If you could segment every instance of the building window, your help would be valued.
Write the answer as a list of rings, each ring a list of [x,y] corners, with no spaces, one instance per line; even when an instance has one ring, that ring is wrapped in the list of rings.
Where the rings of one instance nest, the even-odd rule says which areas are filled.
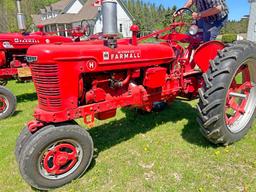
[[[72,25],[70,24],[66,24],[67,33],[70,38],[72,35]]]
[[[45,27],[45,32],[50,32],[49,26],[47,24]]]
[[[46,15],[42,15],[41,18],[41,20],[46,20]]]
[[[60,36],[65,36],[65,29],[64,24],[58,24],[58,27]]]
[[[123,31],[123,26],[124,25],[120,24],[119,32],[122,33]]]
[[[57,26],[54,24],[55,25],[51,25],[51,32],[55,32],[57,35]]]

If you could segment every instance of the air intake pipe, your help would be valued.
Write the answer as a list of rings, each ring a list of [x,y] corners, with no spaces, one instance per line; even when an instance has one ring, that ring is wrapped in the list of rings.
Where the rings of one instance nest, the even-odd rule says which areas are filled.
[[[24,31],[26,29],[25,18],[24,14],[21,12],[21,0],[16,0],[17,10],[17,17],[18,27],[20,31]]]
[[[114,0],[103,0],[102,4],[102,8],[103,26],[103,34],[106,36],[114,36],[118,35],[117,22],[117,2]]]
[[[103,26],[103,35],[105,39],[104,41],[104,45],[113,49],[117,47],[117,38],[118,34],[117,23],[117,2],[114,0],[103,0],[102,4],[102,8]]]

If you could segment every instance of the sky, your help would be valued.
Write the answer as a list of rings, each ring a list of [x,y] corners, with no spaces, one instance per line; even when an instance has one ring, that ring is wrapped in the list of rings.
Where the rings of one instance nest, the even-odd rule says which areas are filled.
[[[249,5],[248,0],[226,0],[227,3],[229,8],[230,13],[229,15],[229,19],[232,20],[240,20],[244,15],[248,15],[249,13]],[[186,0],[160,0],[162,1],[156,0],[143,0],[144,2],[148,2],[158,4],[156,5],[162,4],[166,7],[171,7],[174,5],[176,5],[178,8],[183,6],[185,4]]]

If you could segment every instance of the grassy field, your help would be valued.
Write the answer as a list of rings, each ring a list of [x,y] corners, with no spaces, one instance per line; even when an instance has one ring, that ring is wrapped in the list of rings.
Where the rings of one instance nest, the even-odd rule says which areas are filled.
[[[106,191],[121,192],[127,191],[150,192],[170,191],[194,192],[219,192],[226,191],[230,192],[251,191],[256,191],[256,130],[254,126],[248,135],[241,141],[227,148],[215,146],[211,144],[201,136],[196,119],[196,113],[195,106],[197,101],[190,102],[176,101],[161,113],[152,113],[144,115],[140,115],[133,110],[124,109],[118,111],[116,118],[107,121],[97,122],[97,126],[89,131],[94,140],[95,148],[95,158],[88,172],[81,178],[55,191],[108,192]],[[37,102],[32,83],[22,84],[17,84],[13,81],[7,85],[17,96],[18,104],[17,110],[13,117],[7,119],[0,122],[0,191],[19,191],[24,192],[33,190],[24,182],[19,173],[14,154],[15,141],[25,123],[32,118],[33,110]],[[80,125],[84,126],[82,121],[78,121]]]

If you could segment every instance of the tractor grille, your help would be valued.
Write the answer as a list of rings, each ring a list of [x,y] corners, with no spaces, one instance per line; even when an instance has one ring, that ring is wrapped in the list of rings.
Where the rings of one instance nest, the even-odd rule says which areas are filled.
[[[36,87],[37,95],[38,93],[39,104],[42,106],[46,107],[47,110],[51,110],[53,108],[55,109],[61,107],[60,89],[59,85],[60,85],[59,77],[59,73],[58,66],[55,64],[32,64],[31,67],[33,78],[34,83]]]

